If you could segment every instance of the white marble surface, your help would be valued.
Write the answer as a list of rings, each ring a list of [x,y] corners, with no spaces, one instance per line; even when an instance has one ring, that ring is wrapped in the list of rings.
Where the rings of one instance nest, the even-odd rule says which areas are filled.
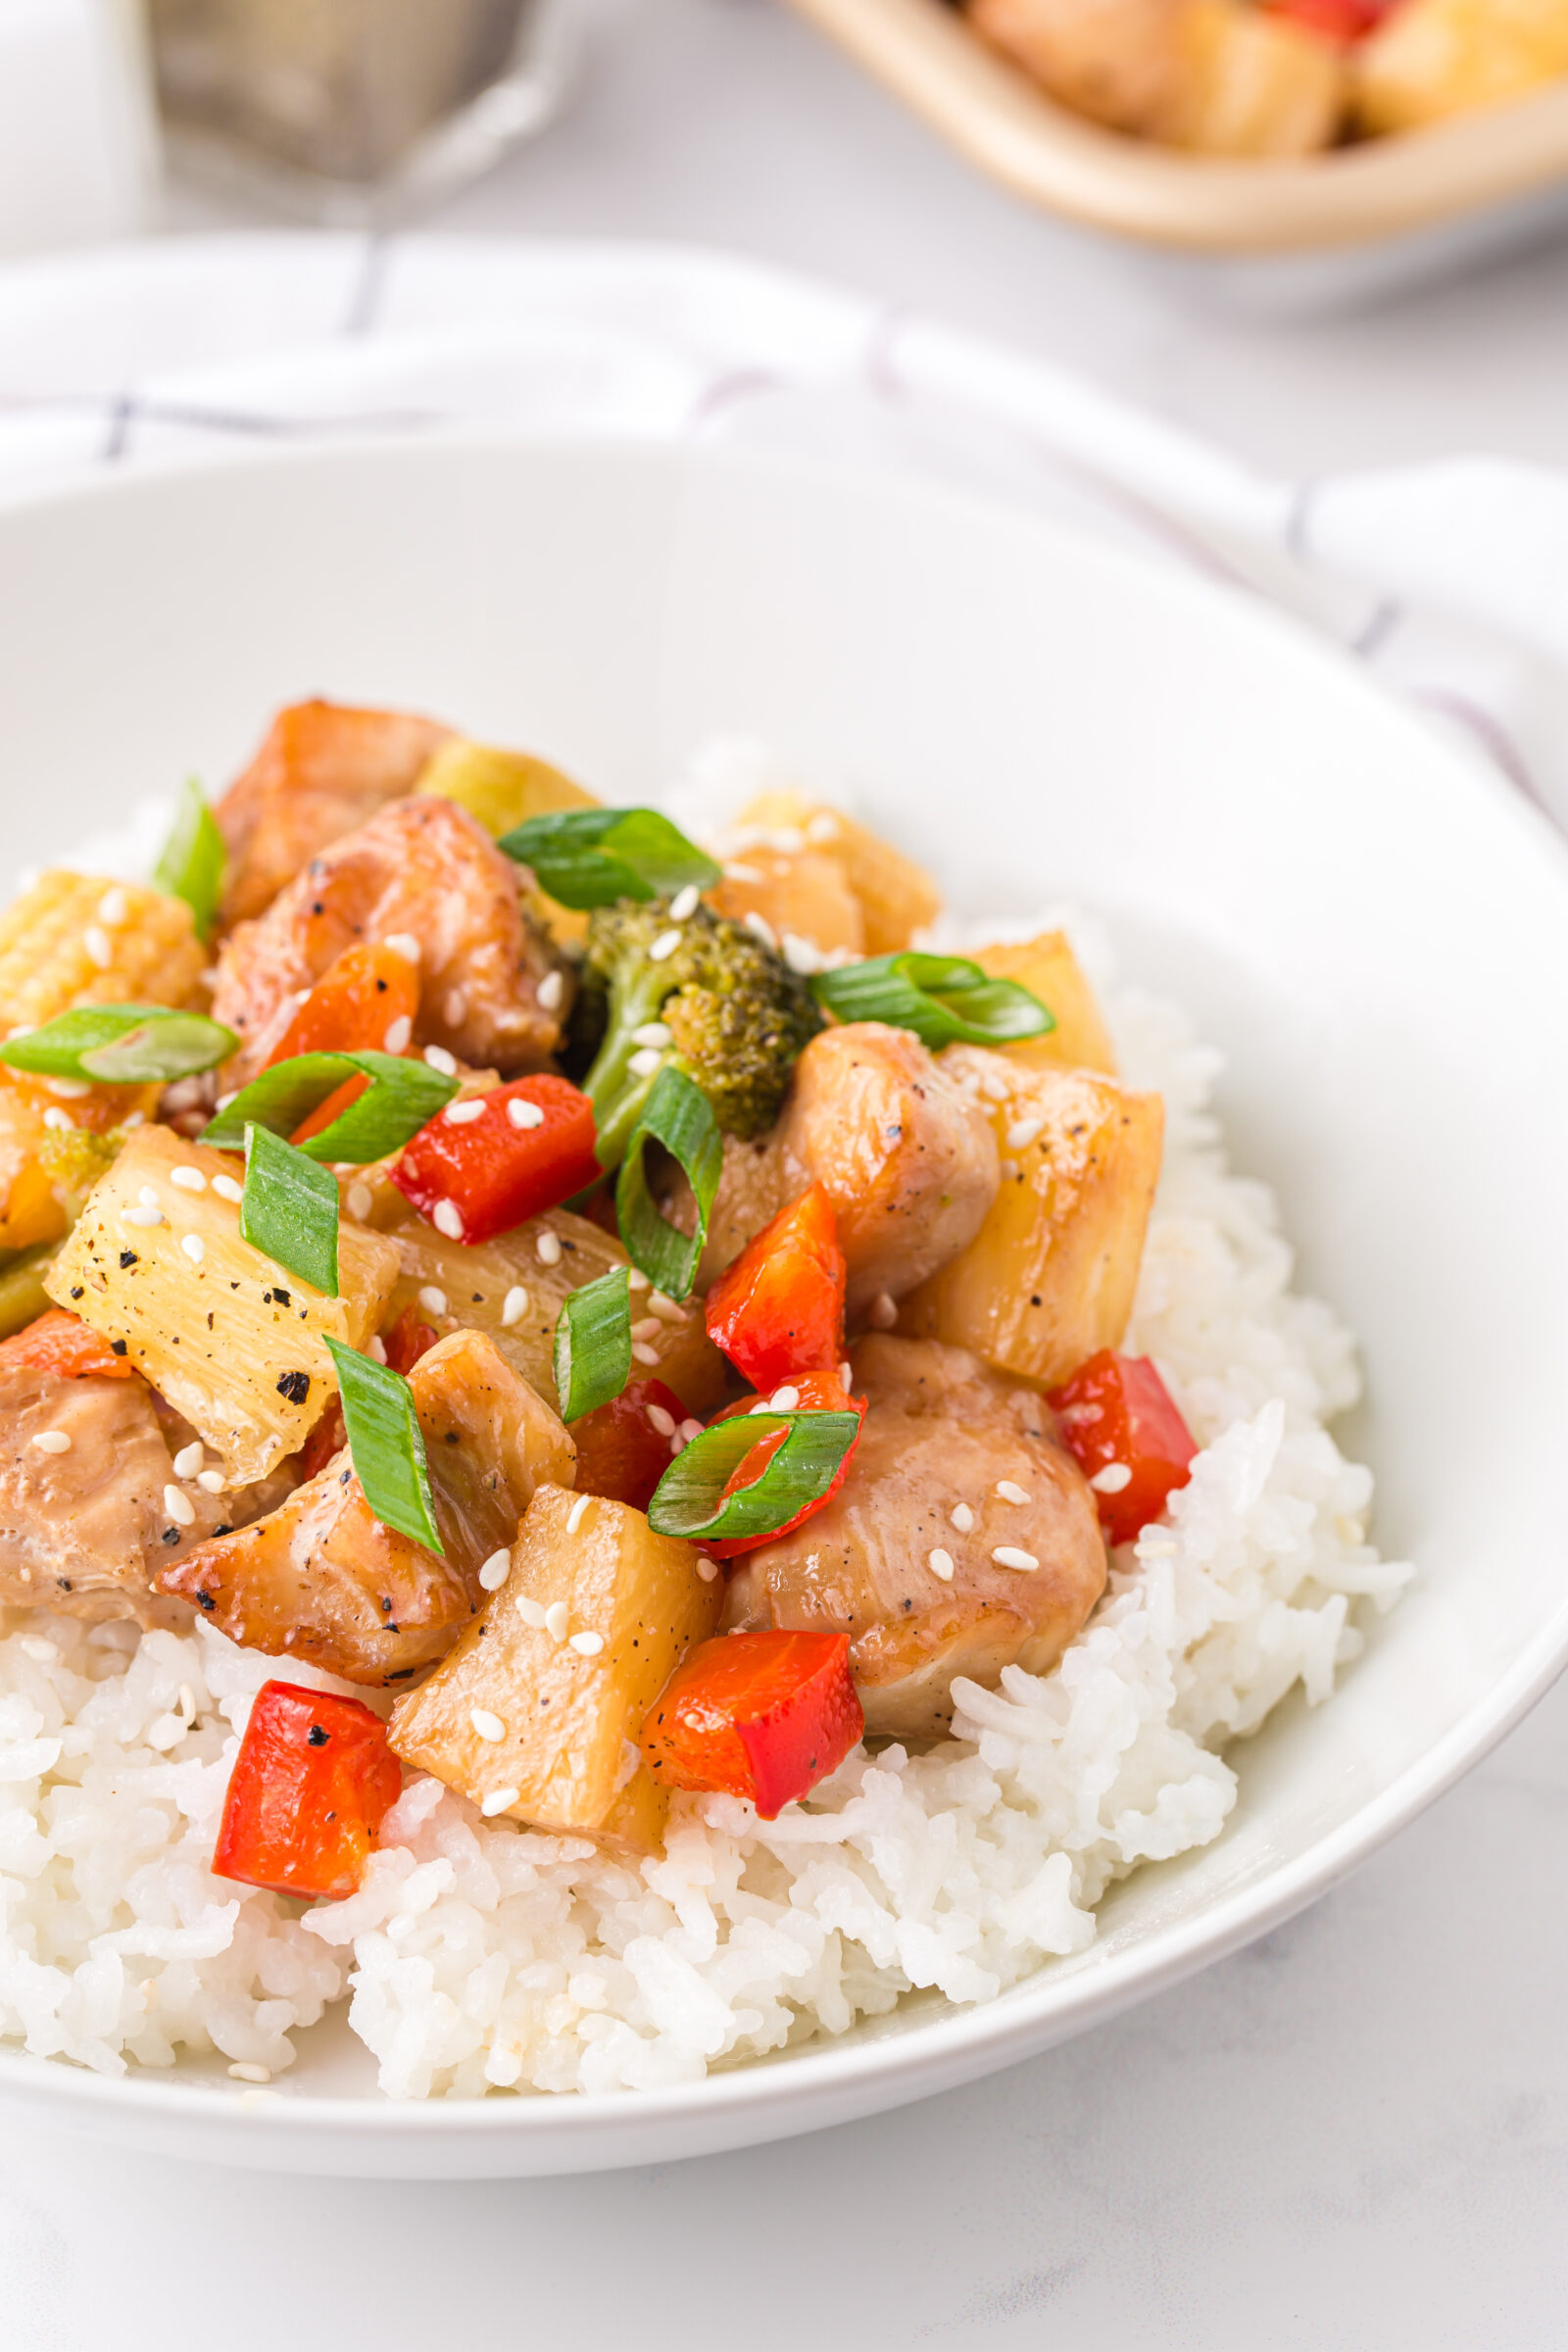
[[[229,2352],[326,2347],[642,2342],[657,2348],[938,2345],[1187,2352],[1440,2352],[1561,2343],[1568,2287],[1568,2037],[1563,2034],[1565,1691],[1559,1691],[1487,1765],[1351,1883],[1267,1942],[1095,2035],[974,2088],[863,2126],[729,2158],[590,2180],[444,2187],[298,2182],[140,2163],[62,2135],[0,2139],[0,2286],[7,2352],[143,2351],[217,2337]],[[1018,210],[953,161],[792,20],[762,0],[593,0],[597,54],[577,108],[544,143],[446,208],[433,224],[470,232],[660,236],[726,243],[1001,334],[1061,360],[1282,471],[1399,459],[1465,445],[1568,461],[1568,245],[1351,316],[1267,321],[1189,270],[1086,241]],[[237,222],[234,208],[186,192],[172,207],[174,229]]]

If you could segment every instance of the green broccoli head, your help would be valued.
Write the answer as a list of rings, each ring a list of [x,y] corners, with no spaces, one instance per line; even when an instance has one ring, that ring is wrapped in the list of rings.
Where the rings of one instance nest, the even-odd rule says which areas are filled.
[[[617,1163],[660,1067],[670,1062],[703,1090],[722,1130],[746,1139],[765,1131],[778,1117],[794,1063],[822,1019],[804,980],[751,931],[701,905],[680,923],[673,923],[667,898],[597,908],[590,918],[584,959],[585,995],[604,998],[603,1041],[582,1083],[594,1104],[601,1159],[607,1167]],[[672,933],[677,943],[661,956],[655,953]]]

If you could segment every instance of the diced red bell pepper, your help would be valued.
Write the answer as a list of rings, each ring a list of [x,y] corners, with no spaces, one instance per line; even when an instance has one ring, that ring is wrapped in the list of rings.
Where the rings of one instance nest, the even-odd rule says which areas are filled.
[[[390,1179],[418,1211],[434,1224],[438,1208],[454,1210],[463,1230],[448,1237],[482,1243],[571,1198],[600,1177],[592,1107],[586,1096],[562,1077],[545,1074],[524,1077],[468,1101],[480,1104],[476,1116],[455,1124],[443,1110],[414,1137],[389,1171]],[[453,1219],[444,1217],[437,1229],[447,1230]],[[538,1113],[537,1124],[518,1124]]]
[[[360,944],[343,951],[310,991],[268,1059],[266,1068],[299,1055],[319,1052],[387,1051],[387,1035],[393,1024],[406,1016],[412,1025],[419,1007],[418,966],[387,943]]]
[[[684,1404],[663,1383],[654,1380],[631,1383],[615,1397],[570,1424],[577,1450],[576,1491],[611,1497],[644,1512],[672,1457],[671,1439],[688,1416]],[[662,1429],[651,1416],[656,1414],[669,1425]]]
[[[1352,45],[1370,34],[1390,13],[1397,0],[1265,0],[1268,12],[1288,19],[1339,44]]]
[[[406,1377],[427,1352],[438,1344],[438,1334],[432,1326],[421,1319],[414,1305],[407,1306],[383,1340],[388,1367]]]
[[[401,1791],[401,1770],[379,1719],[363,1702],[270,1680],[256,1696],[230,1780],[212,1866],[215,1875],[281,1893],[307,1898],[342,1898],[357,1890],[379,1825]]]
[[[770,1221],[710,1289],[707,1302],[707,1333],[761,1394],[767,1394],[802,1372],[837,1362],[843,1354],[846,1262],[838,1243],[834,1214],[825,1187],[816,1183]]]
[[[840,1492],[860,1440],[858,1431],[826,1491],[778,1528],[762,1536],[703,1543],[702,1549],[715,1559],[732,1558],[783,1538],[823,1508]],[[827,1370],[797,1373],[787,1385],[796,1392],[796,1407],[784,1409],[854,1411],[863,1427],[867,1400],[853,1396],[844,1387],[838,1367]],[[765,1434],[736,1467],[722,1489],[721,1501],[758,1481],[786,1441],[786,1430]],[[738,1400],[713,1416],[715,1423],[760,1409],[764,1398],[755,1396]]]
[[[841,1632],[770,1631],[718,1637],[695,1646],[667,1684],[644,1723],[641,1744],[652,1778],[667,1787],[750,1797],[762,1818],[771,1819],[838,1766],[863,1734],[863,1713],[849,1670],[849,1637]]]
[[[1102,1522],[1112,1544],[1131,1542],[1163,1509],[1170,1493],[1186,1485],[1198,1446],[1152,1361],[1124,1356],[1107,1349],[1091,1357],[1047,1398],[1060,1421],[1062,1440],[1093,1483],[1110,1473],[1109,1487],[1095,1485]],[[1128,1473],[1124,1483],[1113,1483],[1121,1471]]]
[[[318,1421],[300,1451],[299,1472],[301,1483],[308,1482],[319,1474],[347,1443],[346,1427],[340,1400],[334,1396]]]
[[[135,1376],[135,1367],[112,1350],[110,1342],[71,1311],[54,1307],[0,1344],[0,1364],[21,1364],[68,1378],[94,1377],[129,1378]]]

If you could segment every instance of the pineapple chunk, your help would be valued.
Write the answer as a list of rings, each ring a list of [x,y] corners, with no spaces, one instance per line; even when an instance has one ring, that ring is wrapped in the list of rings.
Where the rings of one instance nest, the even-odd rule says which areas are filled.
[[[596,798],[552,765],[535,756],[497,749],[455,737],[438,749],[419,775],[416,791],[451,799],[469,811],[496,838],[530,818],[566,809],[598,806]]]
[[[389,1743],[406,1763],[430,1772],[491,1813],[648,1853],[659,1846],[668,1802],[637,1751],[643,1723],[658,1694],[688,1649],[715,1631],[724,1587],[690,1544],[653,1533],[643,1514],[621,1503],[545,1484],[536,1491],[514,1544],[509,1578],[427,1682],[399,1700],[388,1723]]]
[[[1161,1155],[1164,1105],[1158,1095],[1133,1093],[1089,1070],[1022,1067],[1008,1055],[957,1045],[938,1056],[948,1074],[978,1089],[995,1125],[1004,1169],[999,1195],[975,1240],[902,1302],[900,1331],[969,1348],[1004,1369],[1054,1385],[1099,1349],[1118,1345],[1130,1314]]]
[[[258,1251],[240,1236],[238,1205],[212,1189],[215,1177],[238,1183],[243,1167],[236,1157],[186,1141],[166,1127],[138,1128],[93,1193],[47,1277],[48,1294],[114,1341],[122,1341],[131,1361],[221,1459],[230,1485],[255,1483],[302,1445],[337,1388],[323,1333],[358,1348],[376,1328],[399,1272],[392,1243],[345,1222],[339,1237],[340,1298],[331,1300]],[[200,1193],[173,1185],[174,1169],[194,1168],[208,1181]],[[199,1257],[183,1247],[189,1238],[201,1243]],[[146,1221],[155,1204],[163,1222]]]
[[[780,937],[793,930],[826,950],[841,947],[869,956],[898,952],[940,912],[940,899],[928,875],[884,841],[838,810],[792,790],[780,789],[760,794],[740,815],[735,862],[759,874],[757,884],[728,876],[714,896],[714,906],[727,914],[760,910]]]
[[[1153,136],[1191,151],[1217,156],[1285,158],[1314,154],[1334,144],[1348,93],[1343,46],[1291,20],[1234,0],[1187,0],[1180,14],[1183,72],[1166,111],[1153,126]]]
[[[973,958],[989,975],[1012,980],[1031,990],[1053,1012],[1056,1027],[1046,1034],[1004,1049],[1008,1058],[1033,1067],[1063,1066],[1093,1069],[1113,1077],[1117,1073],[1114,1050],[1091,987],[1064,932],[1053,930],[1025,943],[1003,945],[973,951]]]
[[[1392,133],[1418,128],[1446,118],[1504,103],[1568,74],[1568,10],[1561,0],[1405,0],[1353,54],[1351,68],[1353,98],[1359,126],[1371,133]]]

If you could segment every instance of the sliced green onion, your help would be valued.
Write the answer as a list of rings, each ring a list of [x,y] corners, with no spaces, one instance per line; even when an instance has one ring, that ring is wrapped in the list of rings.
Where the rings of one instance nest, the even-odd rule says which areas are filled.
[[[389,1367],[378,1365],[347,1346],[323,1335],[338,1375],[340,1397],[354,1471],[375,1519],[439,1555],[446,1556],[435,1522],[424,1445],[408,1381]]]
[[[339,1297],[338,1262],[339,1195],[335,1178],[323,1167],[264,1127],[252,1123],[245,1131],[246,1173],[238,1219],[243,1240],[327,1297]]]
[[[658,810],[638,808],[570,809],[532,817],[500,838],[498,847],[510,857],[532,869],[542,890],[560,905],[585,910],[622,899],[645,900],[674,894],[688,885],[710,889],[721,877],[721,869]]]
[[[808,983],[812,995],[841,1022],[877,1021],[912,1030],[931,1051],[955,1042],[1001,1045],[1046,1034],[1055,1027],[1054,1016],[1036,996],[1016,982],[991,977],[976,963],[961,957],[907,952],[854,962],[813,975]]]
[[[703,1092],[686,1075],[667,1065],[660,1070],[626,1148],[616,1183],[616,1210],[619,1233],[632,1263],[671,1299],[684,1299],[691,1291],[707,1237],[709,1219],[722,1170],[722,1143],[712,1111]],[[662,1216],[649,1187],[644,1162],[648,1143],[657,1142],[675,1158],[687,1177],[697,1207],[696,1230],[689,1238]]]
[[[568,1294],[557,1321],[554,1344],[554,1370],[563,1421],[571,1422],[619,1396],[631,1374],[631,1349],[628,1267],[617,1267]]]
[[[156,887],[170,895],[183,899],[191,908],[197,930],[204,939],[211,934],[221,897],[226,858],[225,844],[199,782],[189,778],[181,789],[174,822],[153,874]]]
[[[288,1137],[334,1092],[357,1073],[369,1077],[370,1085],[332,1123],[298,1148],[316,1161],[366,1165],[400,1149],[459,1092],[459,1082],[426,1064],[374,1052],[308,1054],[274,1065],[242,1090],[204,1130],[201,1141],[221,1148],[236,1148],[250,1123]]]
[[[120,1084],[170,1081],[209,1070],[230,1055],[240,1041],[230,1029],[205,1016],[154,1004],[97,1004],[74,1008],[0,1047],[0,1062],[32,1073]]]
[[[689,1444],[664,1472],[647,1510],[654,1531],[691,1541],[761,1538],[780,1530],[826,1494],[859,1432],[859,1415],[843,1411],[753,1412],[713,1424]],[[725,1486],[759,1442],[779,1429],[789,1433],[759,1478],[723,1499]]]

